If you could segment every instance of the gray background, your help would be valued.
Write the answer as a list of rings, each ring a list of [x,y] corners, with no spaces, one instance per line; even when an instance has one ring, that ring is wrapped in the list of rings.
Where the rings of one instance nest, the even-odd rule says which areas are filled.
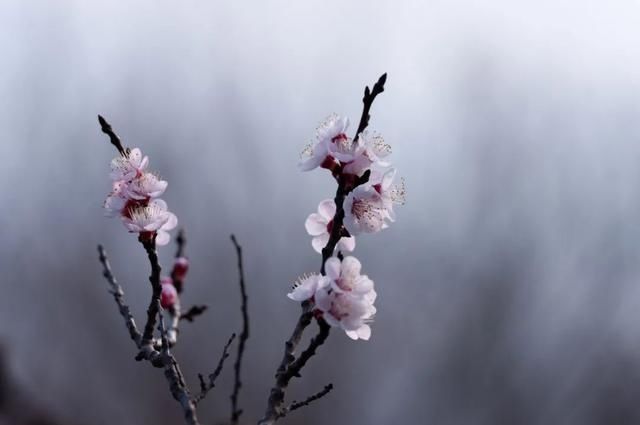
[[[182,421],[161,373],[133,360],[135,351],[101,277],[94,245],[104,242],[136,316],[141,318],[148,298],[147,267],[143,250],[116,220],[104,219],[100,204],[109,189],[108,164],[115,152],[98,129],[96,114],[104,114],[129,146],[140,146],[170,185],[164,197],[187,230],[192,267],[183,303],[208,303],[213,307],[194,324],[184,326],[177,355],[194,386],[196,373],[212,371],[226,337],[241,326],[234,252],[227,236],[234,231],[244,246],[252,322],[241,401],[252,422],[262,413],[274,371],[299,308],[284,296],[296,275],[317,270],[320,263],[303,228],[304,218],[335,190],[328,172],[298,173],[296,159],[319,121],[332,111],[359,118],[362,88],[388,71],[387,91],[374,103],[371,123],[393,146],[395,164],[407,182],[408,200],[391,229],[359,239],[356,253],[379,290],[378,311],[371,342],[353,342],[337,331],[288,393],[299,399],[333,381],[337,389],[325,399],[285,420],[293,424],[636,424],[640,422],[639,257],[640,55],[638,2],[544,1],[529,2],[493,1],[348,2],[342,1],[266,2],[164,1],[8,1],[0,2],[0,271],[0,339],[8,353],[12,376],[36,401],[67,422],[98,424],[176,424]],[[230,367],[200,411],[205,424],[229,415]],[[173,247],[160,252],[168,267]]]

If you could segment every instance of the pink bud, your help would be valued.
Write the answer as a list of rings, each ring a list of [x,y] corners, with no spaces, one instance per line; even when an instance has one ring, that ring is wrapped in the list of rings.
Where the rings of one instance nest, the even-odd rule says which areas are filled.
[[[172,285],[173,283],[173,281],[171,277],[167,276],[162,276],[160,280],[161,285]]]
[[[178,294],[175,288],[172,284],[162,284],[162,290],[160,298],[161,305],[165,310],[173,306],[178,298]]]
[[[172,273],[172,277],[176,280],[183,280],[188,272],[189,267],[189,263],[187,257],[179,257],[175,259],[174,267]]]

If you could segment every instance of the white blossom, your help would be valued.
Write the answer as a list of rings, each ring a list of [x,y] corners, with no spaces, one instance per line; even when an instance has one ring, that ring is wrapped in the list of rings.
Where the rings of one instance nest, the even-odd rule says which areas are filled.
[[[168,183],[165,181],[160,179],[156,174],[149,172],[143,172],[137,176],[126,185],[126,195],[132,199],[142,199],[155,198],[163,194],[167,187]]]
[[[388,227],[387,220],[391,219],[390,215],[384,200],[380,193],[370,184],[365,184],[357,187],[346,196],[344,203],[344,225],[351,235],[357,235],[363,232],[368,233],[374,233]]]
[[[321,253],[326,244],[328,243],[333,226],[333,221],[336,211],[336,207],[335,202],[331,199],[327,199],[320,202],[318,206],[317,213],[313,213],[309,215],[305,222],[305,227],[309,235],[313,236],[312,245],[316,252]],[[337,249],[344,252],[352,252],[355,248],[355,237],[341,237],[337,245]]]
[[[301,277],[294,283],[292,291],[286,295],[292,300],[300,302],[313,298],[317,290],[326,286],[329,285],[329,279],[319,274],[309,274]]]
[[[156,245],[166,245],[171,238],[167,232],[177,226],[177,217],[172,213],[167,210],[167,205],[162,199],[156,199],[151,201],[148,205],[132,208],[129,212],[128,216],[123,216],[123,222],[126,228],[131,232],[147,234],[156,234]]]
[[[129,151],[126,156],[119,155],[111,161],[111,172],[110,176],[113,181],[130,181],[145,170],[149,162],[147,156],[143,156],[141,150],[138,148],[134,148]]]

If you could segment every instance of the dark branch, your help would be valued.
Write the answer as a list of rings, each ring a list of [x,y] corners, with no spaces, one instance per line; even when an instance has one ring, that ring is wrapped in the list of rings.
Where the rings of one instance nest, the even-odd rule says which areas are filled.
[[[190,322],[194,321],[196,317],[202,314],[207,310],[208,306],[206,305],[194,305],[185,313],[184,313],[180,316],[180,320],[186,320]]]
[[[153,334],[155,329],[158,316],[161,310],[160,299],[162,289],[160,281],[161,269],[158,258],[155,243],[155,236],[151,239],[146,239],[141,236],[139,239],[146,251],[151,267],[151,274],[149,278],[152,289],[152,296],[147,311],[147,319],[142,336],[140,347],[140,352],[136,358],[137,360],[148,359],[157,353],[154,347],[153,340]],[[162,335],[163,339],[166,336]]]
[[[175,256],[176,258],[183,257],[184,255],[184,251],[186,243],[186,238],[184,230],[184,228],[180,228],[177,235],[175,241],[176,239],[177,248]]]
[[[109,137],[111,142],[122,156],[127,156],[127,152],[123,146],[119,138],[113,130],[111,125],[107,122],[105,118],[98,114],[98,120],[101,127],[101,131]]]
[[[106,252],[102,245],[98,245],[99,259],[103,267],[103,275],[111,287],[109,292],[113,295],[121,315],[124,319],[131,338],[139,349],[142,337],[136,326],[135,321],[129,307],[124,301],[124,293],[121,286],[118,284],[116,279],[112,272]]]
[[[170,351],[170,345],[167,338],[162,315],[160,315],[158,329],[160,333],[162,341],[162,351],[160,359],[164,369],[165,378],[168,380],[170,391],[173,397],[181,406],[183,410],[185,421],[188,425],[199,425],[196,410],[196,403],[192,400],[183,375],[176,360]]]
[[[237,256],[237,263],[239,274],[239,283],[241,295],[241,309],[243,325],[239,340],[235,363],[234,364],[234,385],[231,397],[231,424],[237,424],[239,418],[243,410],[238,408],[238,398],[239,392],[242,386],[241,377],[241,369],[243,356],[246,342],[249,337],[249,322],[247,301],[248,301],[245,284],[242,252],[242,248],[238,243],[234,235],[232,233],[231,238],[235,248]]]
[[[309,405],[314,401],[318,400],[328,394],[333,388],[333,384],[330,383],[324,387],[324,389],[301,402],[295,402],[295,401],[286,408],[287,413]]]
[[[264,425],[273,424],[280,416],[284,408],[285,391],[292,377],[289,367],[295,360],[295,350],[299,344],[305,328],[309,326],[313,317],[311,302],[306,301],[302,303],[302,311],[291,336],[286,342],[284,354],[275,376],[276,382],[270,393],[268,404],[265,414],[259,424]]]
[[[370,110],[371,106],[377,95],[384,91],[384,85],[386,81],[387,75],[385,72],[374,85],[372,90],[370,91],[368,86],[365,87],[364,95],[363,100],[363,109],[359,125],[353,140],[355,143],[358,139],[360,134],[368,125],[370,117]]]
[[[295,361],[290,364],[286,372],[290,379],[293,377],[301,377],[300,372],[310,358],[316,354],[316,350],[325,342],[329,335],[330,327],[323,318],[317,318],[318,329],[319,327],[317,335],[310,340],[309,345],[300,355]]]
[[[194,398],[193,402],[197,404],[203,399],[211,389],[215,387],[215,382],[217,378],[220,374],[224,365],[225,360],[229,357],[228,349],[235,338],[237,334],[233,333],[225,345],[223,349],[222,355],[215,369],[208,377],[209,381],[206,382],[202,374],[197,374],[200,382],[200,394]]]

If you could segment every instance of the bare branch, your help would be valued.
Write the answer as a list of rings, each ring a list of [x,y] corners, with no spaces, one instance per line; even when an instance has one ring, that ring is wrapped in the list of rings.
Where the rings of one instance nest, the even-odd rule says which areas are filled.
[[[358,139],[360,134],[368,125],[370,117],[370,114],[369,114],[371,106],[377,95],[384,91],[384,85],[386,81],[387,75],[385,72],[378,80],[374,85],[372,90],[370,91],[368,85],[365,89],[363,99],[363,109],[359,125],[353,140],[355,143]]]
[[[330,327],[323,318],[318,318],[316,321],[318,325],[318,334],[310,340],[309,345],[300,355],[295,361],[290,364],[286,372],[290,379],[293,377],[301,377],[300,372],[310,358],[316,354],[316,350],[325,342],[329,335]]]
[[[286,408],[286,412],[283,416],[290,412],[306,406],[328,394],[333,388],[333,384],[330,383],[324,387],[324,389],[313,395],[301,402],[297,402],[295,401]]]
[[[160,314],[158,327],[162,341],[162,348],[161,361],[163,365],[165,377],[169,384],[170,391],[173,397],[181,406],[183,410],[185,421],[188,425],[199,425],[196,410],[196,403],[192,400],[182,373],[176,360],[170,351],[170,345],[167,339],[164,323],[164,318]]]
[[[243,356],[246,342],[249,337],[249,322],[247,301],[248,301],[245,284],[242,252],[242,248],[238,243],[233,233],[231,239],[236,250],[239,275],[239,283],[241,295],[241,309],[243,325],[239,340],[234,368],[234,385],[231,397],[231,424],[237,424],[239,418],[243,410],[238,408],[238,398],[239,392],[242,386],[241,377],[241,369]]]
[[[206,305],[195,305],[191,307],[190,307],[188,311],[185,313],[181,314],[180,319],[181,320],[186,320],[189,322],[193,322],[197,316],[201,315],[202,314],[207,310],[208,306]]]
[[[99,125],[100,124],[102,132],[109,136],[111,142],[122,156],[127,156],[127,150],[123,146],[119,138],[115,133],[110,125],[105,118],[98,114]]]
[[[160,281],[161,269],[158,258],[155,243],[155,236],[149,240],[141,236],[139,240],[147,253],[151,268],[151,274],[149,278],[152,289],[152,296],[147,311],[147,321],[145,325],[140,345],[140,352],[136,358],[137,360],[148,359],[158,354],[154,347],[154,342],[153,335],[159,313],[161,311],[160,298],[162,289]],[[163,339],[166,336],[162,335]]]
[[[125,324],[129,332],[131,338],[139,349],[141,340],[142,337],[136,326],[135,321],[128,305],[124,302],[124,293],[121,286],[118,284],[116,279],[112,272],[110,264],[105,250],[102,245],[98,245],[99,259],[103,267],[103,275],[109,284],[110,286],[110,292],[113,296],[121,315],[125,321]]]
[[[175,256],[177,258],[184,256],[184,251],[186,243],[186,238],[184,228],[180,228],[177,235],[175,239],[177,246],[177,250]]]
[[[222,370],[225,361],[229,356],[228,350],[236,335],[237,334],[233,333],[225,345],[223,349],[222,355],[214,371],[208,376],[209,382],[206,382],[202,374],[198,374],[199,379],[200,383],[200,394],[194,398],[193,402],[197,405],[207,394],[211,389],[215,387],[215,382],[217,378],[220,374]]]
[[[276,382],[269,395],[267,408],[264,416],[258,424],[265,425],[273,424],[280,416],[284,407],[285,391],[293,375],[289,373],[289,365],[295,361],[295,351],[301,340],[304,330],[310,324],[313,317],[311,302],[307,301],[302,303],[302,311],[291,336],[286,342],[284,354],[275,376]]]

